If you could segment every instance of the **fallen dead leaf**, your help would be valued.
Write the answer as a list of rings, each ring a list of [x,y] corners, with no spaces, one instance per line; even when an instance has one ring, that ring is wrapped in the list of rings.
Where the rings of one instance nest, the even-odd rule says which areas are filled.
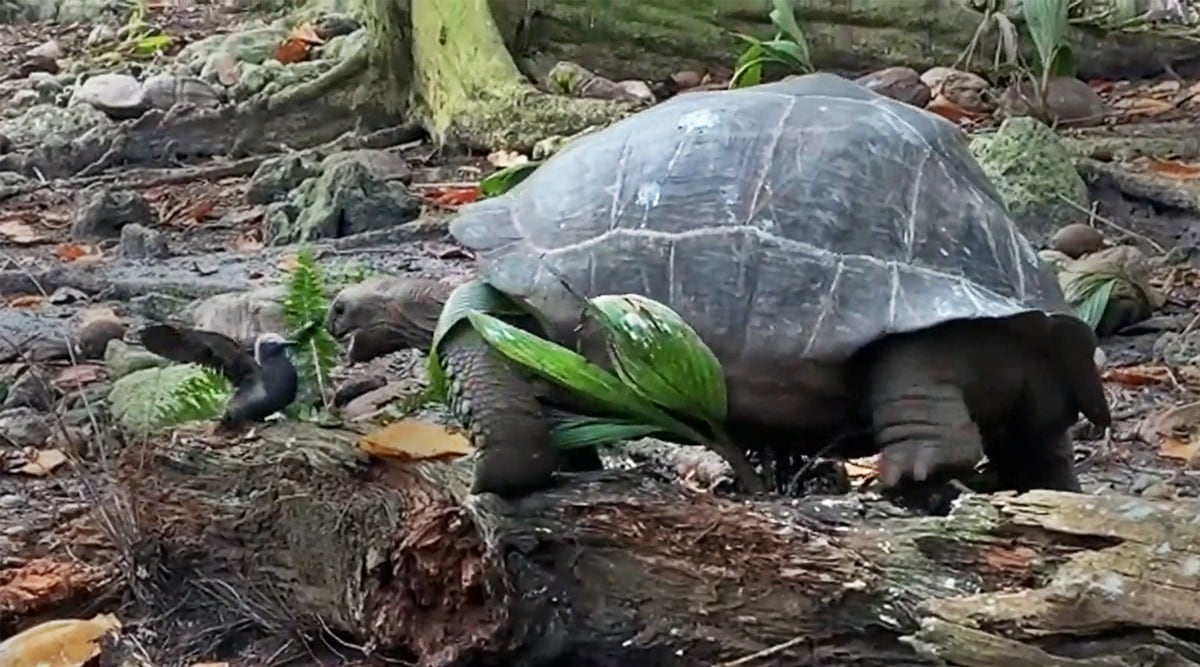
[[[372,455],[409,461],[453,459],[468,454],[473,450],[469,442],[462,434],[451,432],[438,424],[412,419],[403,419],[360,437],[358,447]]]
[[[38,477],[45,477],[66,462],[66,455],[58,449],[45,449],[41,450],[34,450],[30,461],[16,468],[11,472]]]
[[[44,242],[46,238],[31,226],[20,220],[10,219],[0,223],[0,235],[10,242],[17,245],[31,245]]]
[[[9,306],[13,308],[32,308],[40,306],[44,301],[44,297],[40,295],[24,295],[13,298],[9,303]]]
[[[956,123],[973,122],[987,118],[991,114],[969,110],[964,108],[950,100],[946,96],[939,94],[926,105],[926,109]]]
[[[74,389],[95,382],[104,376],[104,367],[94,364],[80,364],[64,368],[53,382],[56,388],[63,389]]]
[[[306,40],[293,38],[289,38],[282,43],[275,51],[275,59],[284,64],[290,64],[307,60],[312,48],[312,44]]]
[[[1172,102],[1149,97],[1129,97],[1111,100],[1110,105],[1115,109],[1122,111],[1127,115],[1159,115],[1174,110],[1177,106]]]
[[[204,200],[193,205],[189,212],[189,216],[197,222],[201,222],[215,217],[214,213],[217,206],[216,200]]]
[[[1107,382],[1114,382],[1128,386],[1141,386],[1168,383],[1172,382],[1170,369],[1164,366],[1131,366],[1110,369],[1103,373],[1102,379]]]
[[[90,619],[61,619],[44,622],[15,635],[0,643],[0,663],[7,667],[82,667],[100,654],[101,648],[99,643],[106,635],[118,633],[122,625],[113,614],[98,614]]]
[[[845,462],[846,471],[850,479],[855,480],[859,480],[877,476],[877,471],[878,455],[867,457],[863,457],[855,459],[850,459]]]
[[[54,254],[65,262],[75,262],[94,254],[98,254],[95,248],[87,245],[74,243],[65,243],[55,247]]]
[[[477,183],[458,185],[444,185],[419,187],[421,194],[436,206],[453,209],[463,205],[477,201],[480,195],[479,187]]]
[[[298,256],[294,254],[287,254],[289,255],[284,255],[278,260],[277,267],[284,271],[291,271],[296,269],[299,265]]]
[[[1200,449],[1200,401],[1173,407],[1149,416],[1138,426],[1138,435],[1144,441],[1150,444],[1160,443],[1160,456],[1186,461],[1190,463],[1196,460],[1197,453]]]
[[[1178,160],[1171,160],[1156,158],[1150,158],[1147,163],[1149,170],[1157,174],[1179,180],[1191,180],[1200,178],[1200,165],[1191,164]]]
[[[489,163],[501,169],[513,166],[527,163],[530,158],[519,152],[501,149],[492,153],[487,156]]]

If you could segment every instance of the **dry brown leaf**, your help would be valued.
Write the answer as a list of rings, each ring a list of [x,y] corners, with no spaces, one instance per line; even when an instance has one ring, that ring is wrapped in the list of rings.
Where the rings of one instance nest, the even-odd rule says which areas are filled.
[[[289,64],[307,60],[312,48],[312,44],[305,40],[293,38],[289,38],[278,47],[275,52],[275,59],[284,64]]]
[[[32,308],[40,306],[44,301],[44,297],[40,295],[24,295],[13,298],[9,303],[9,306],[13,308]]]
[[[284,271],[294,271],[299,265],[298,256],[294,254],[288,254],[281,257],[277,263],[278,268]]]
[[[23,465],[14,469],[13,472],[38,477],[45,477],[66,462],[66,455],[58,449],[35,450],[30,461]]]
[[[1179,180],[1191,180],[1200,178],[1200,165],[1191,164],[1178,160],[1171,160],[1156,158],[1151,158],[1148,162],[1149,170],[1157,174]]]
[[[1177,106],[1172,102],[1149,97],[1132,97],[1113,100],[1110,105],[1130,115],[1159,115],[1174,110]]]
[[[845,462],[846,471],[850,479],[857,480],[865,479],[877,475],[877,469],[878,455],[875,456],[850,459]]]
[[[1164,366],[1129,366],[1110,369],[1104,372],[1102,377],[1105,382],[1114,382],[1128,386],[1142,386],[1156,384],[1170,383],[1172,379],[1170,369]]]
[[[0,235],[13,244],[22,245],[30,245],[40,243],[46,240],[44,236],[28,224],[20,220],[12,219],[0,222]]]
[[[926,105],[926,110],[933,112],[955,123],[972,122],[987,118],[990,114],[966,109],[947,98],[945,95],[939,94]]]
[[[74,389],[94,382],[102,378],[104,374],[103,366],[92,364],[80,364],[64,368],[53,383],[58,389]]]
[[[1193,462],[1200,447],[1200,401],[1173,407],[1151,415],[1144,419],[1138,428],[1138,436],[1145,442],[1151,444],[1160,443],[1160,456]]]
[[[1183,439],[1172,437],[1165,437],[1160,447],[1159,453],[1161,457],[1180,460],[1186,462],[1190,462],[1194,460],[1198,451],[1200,451],[1200,437],[1193,435]]]
[[[189,216],[197,222],[201,222],[215,217],[215,211],[217,204],[215,200],[204,200],[193,205],[189,212]]]
[[[409,461],[436,460],[459,457],[470,453],[472,448],[467,438],[460,434],[450,432],[438,424],[412,419],[404,419],[362,436],[358,442],[358,447],[375,456],[401,459]]]
[[[65,262],[74,262],[93,254],[95,250],[93,247],[87,245],[74,243],[65,243],[55,247],[54,254]]]
[[[122,625],[113,614],[99,614],[89,619],[63,619],[48,621],[28,629],[9,638],[0,644],[0,663],[6,667],[81,667],[100,654],[100,640],[106,636],[120,631]]]

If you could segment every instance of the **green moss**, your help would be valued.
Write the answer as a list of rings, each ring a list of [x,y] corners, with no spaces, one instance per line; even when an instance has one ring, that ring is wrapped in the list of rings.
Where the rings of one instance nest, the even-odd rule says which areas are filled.
[[[194,364],[175,364],[137,370],[113,382],[109,395],[109,403],[113,418],[125,432],[136,435],[143,435],[173,426],[186,421],[211,419],[219,414],[228,395],[185,396],[192,386],[205,383],[211,373],[204,368]]]
[[[1043,241],[1062,225],[1085,221],[1087,217],[1088,191],[1069,154],[1053,131],[1038,120],[1028,117],[1008,118],[993,135],[976,137],[971,143],[970,148],[1025,234],[1036,243]]]
[[[545,94],[528,85],[509,53],[486,0],[473,0],[451,3],[440,0],[412,0],[412,33],[416,78],[415,91],[427,113],[427,127],[439,141],[458,140],[482,147],[503,147],[526,150],[545,137],[573,133],[591,125],[611,122],[629,113],[626,106],[607,101],[572,98]]]

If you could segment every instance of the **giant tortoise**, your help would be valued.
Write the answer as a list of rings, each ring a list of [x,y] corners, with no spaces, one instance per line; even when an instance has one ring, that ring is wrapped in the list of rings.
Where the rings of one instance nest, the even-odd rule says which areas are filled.
[[[637,293],[669,305],[694,328],[723,364],[728,390],[728,433],[738,444],[782,443],[815,451],[855,419],[863,424],[871,450],[881,451],[881,479],[886,486],[977,463],[985,453],[1005,488],[1079,490],[1068,431],[1080,414],[1106,428],[1111,419],[1095,360],[1096,338],[1087,325],[1071,313],[1058,284],[1012,221],[994,188],[968,151],[962,130],[936,115],[891,99],[835,75],[818,73],[739,90],[686,93],[571,143],[508,193],[464,207],[449,227],[454,238],[476,254],[481,277],[535,315],[544,335],[602,362],[603,347],[581,338],[579,295]],[[473,490],[516,496],[548,484],[561,462],[531,379],[490,348],[470,326],[460,326],[438,348],[451,386],[451,405],[480,448]],[[412,345],[427,347],[435,289],[406,290],[410,302],[393,304],[392,317],[404,322],[408,311],[427,324],[397,327],[425,331]],[[334,329],[344,334],[353,304],[339,297],[332,315]]]

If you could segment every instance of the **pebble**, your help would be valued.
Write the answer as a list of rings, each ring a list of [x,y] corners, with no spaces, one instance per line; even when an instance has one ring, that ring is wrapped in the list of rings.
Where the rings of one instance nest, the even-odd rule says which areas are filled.
[[[85,41],[85,45],[91,47],[116,40],[118,36],[117,31],[114,27],[106,24],[99,24],[93,27]]]
[[[142,87],[134,77],[124,74],[106,73],[88,77],[76,90],[71,103],[89,104],[114,119],[138,118],[148,107]]]
[[[1058,230],[1050,239],[1050,247],[1074,259],[1099,251],[1103,246],[1104,238],[1094,227],[1081,223],[1073,223],[1065,226]]]
[[[166,238],[162,233],[138,223],[130,223],[120,229],[119,253],[121,257],[129,259],[159,259],[167,257],[170,253]]]
[[[125,323],[121,321],[110,308],[99,308],[83,314],[81,324],[76,336],[78,348],[83,357],[87,359],[103,359],[109,341],[123,338],[127,329]]]
[[[29,57],[38,58],[44,58],[56,60],[62,57],[62,51],[57,41],[53,40],[49,40],[27,51],[25,55]]]
[[[24,500],[21,496],[14,494],[7,494],[0,497],[0,508],[7,509],[12,509],[20,506],[24,504]]]

